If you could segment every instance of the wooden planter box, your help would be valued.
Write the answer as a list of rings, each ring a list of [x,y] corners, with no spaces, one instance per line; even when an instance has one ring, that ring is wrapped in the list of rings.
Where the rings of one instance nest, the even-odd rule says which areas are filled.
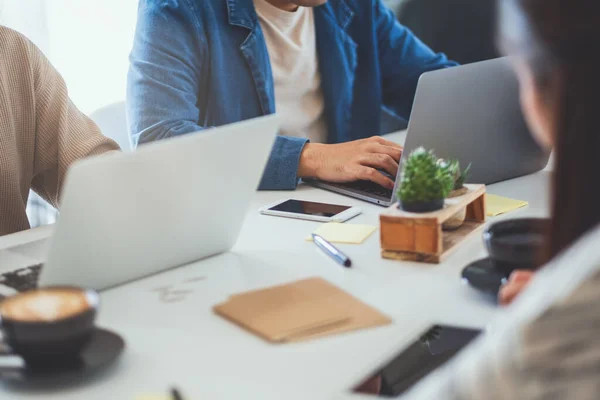
[[[461,196],[446,200],[444,209],[435,212],[419,214],[406,212],[394,205],[380,216],[380,228],[382,256],[389,259],[430,263],[440,263],[468,236],[479,230],[483,227],[486,218],[485,199],[485,185],[464,185],[469,190]],[[465,206],[467,210],[466,219],[463,225],[457,231],[442,231],[442,225],[454,215],[460,211]]]

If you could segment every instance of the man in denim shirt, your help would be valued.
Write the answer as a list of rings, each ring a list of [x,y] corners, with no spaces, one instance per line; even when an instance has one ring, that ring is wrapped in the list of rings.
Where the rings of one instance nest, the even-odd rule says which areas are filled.
[[[140,0],[138,22],[128,81],[128,115],[134,142],[140,144],[278,112],[282,120],[281,135],[277,138],[261,183],[261,189],[293,190],[302,176],[340,182],[364,179],[392,188],[393,182],[377,170],[396,175],[401,152],[400,146],[375,136],[380,130],[381,108],[385,108],[399,118],[408,120],[419,76],[424,72],[456,65],[441,54],[436,54],[396,21],[392,12],[379,0]]]

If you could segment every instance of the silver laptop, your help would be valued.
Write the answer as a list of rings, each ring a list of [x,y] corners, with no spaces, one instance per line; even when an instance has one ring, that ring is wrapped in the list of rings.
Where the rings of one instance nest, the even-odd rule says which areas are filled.
[[[419,146],[434,150],[439,157],[458,159],[463,167],[472,164],[469,182],[489,184],[536,172],[544,168],[548,162],[550,156],[537,145],[526,126],[520,106],[518,81],[506,57],[423,74],[419,81],[408,130],[403,157]],[[311,180],[307,182],[315,186],[384,206],[389,206],[396,202],[396,194],[401,172],[401,168],[395,181],[397,186],[391,191],[376,184],[364,181],[340,184]]]
[[[63,193],[61,213],[51,244],[47,262],[41,272],[39,285],[76,285],[100,290],[227,251],[235,244],[246,213],[257,188],[279,127],[277,116],[270,116],[145,145],[134,153],[105,155],[77,163],[70,170]]]

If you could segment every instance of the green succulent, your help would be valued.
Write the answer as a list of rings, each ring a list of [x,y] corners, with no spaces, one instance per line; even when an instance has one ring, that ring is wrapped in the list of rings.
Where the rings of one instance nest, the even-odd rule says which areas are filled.
[[[404,164],[400,187],[398,194],[399,199],[404,203],[412,203],[433,201],[447,198],[453,188],[455,176],[453,168],[451,164],[437,158],[433,151],[428,151],[421,147],[412,152]]]
[[[450,160],[446,162],[448,166],[452,171],[454,178],[454,185],[453,190],[461,189],[464,185],[465,182],[468,177],[471,167],[471,163],[463,170],[461,170],[460,163],[458,160]]]

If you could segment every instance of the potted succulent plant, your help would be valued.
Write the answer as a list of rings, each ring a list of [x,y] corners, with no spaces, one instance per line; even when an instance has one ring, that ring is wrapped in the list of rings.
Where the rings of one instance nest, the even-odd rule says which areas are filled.
[[[471,163],[463,170],[461,170],[460,163],[458,160],[449,160],[449,168],[453,170],[454,176],[454,186],[451,192],[448,197],[451,198],[460,196],[466,193],[468,190],[464,185],[469,174],[471,167]]]
[[[452,198],[464,195],[468,190],[464,185],[469,173],[471,167],[471,163],[463,170],[461,170],[459,160],[441,161],[441,162],[447,166],[451,170],[454,177],[454,183],[453,188],[448,197]],[[462,226],[466,218],[466,207],[463,208],[444,223],[442,227],[445,230],[449,231],[456,230]]]
[[[445,200],[454,186],[454,171],[450,168],[449,164],[439,163],[433,151],[428,151],[421,147],[414,150],[409,156],[404,164],[398,196],[400,200],[400,207],[404,210],[409,212],[422,213],[435,211],[443,208]]]

